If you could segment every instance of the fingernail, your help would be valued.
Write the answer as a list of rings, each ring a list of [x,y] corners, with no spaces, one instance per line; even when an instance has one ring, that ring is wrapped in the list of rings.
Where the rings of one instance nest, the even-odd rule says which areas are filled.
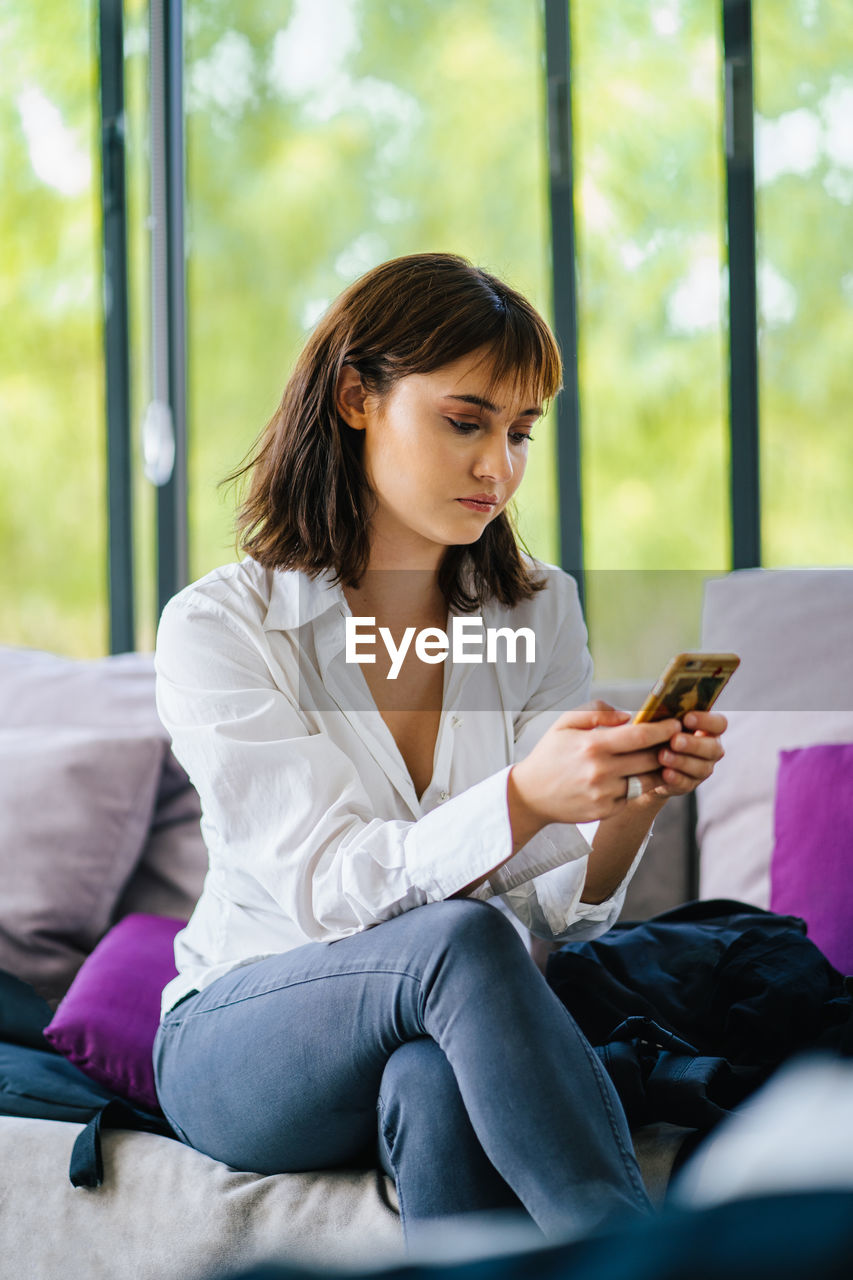
[[[688,713],[684,718],[684,723],[685,727],[690,728],[694,728],[697,723],[696,717],[692,713]]]

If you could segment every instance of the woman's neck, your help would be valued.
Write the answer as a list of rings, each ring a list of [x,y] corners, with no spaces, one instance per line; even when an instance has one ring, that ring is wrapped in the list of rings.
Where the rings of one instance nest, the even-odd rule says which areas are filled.
[[[354,616],[377,618],[377,625],[389,626],[393,631],[411,626],[421,629],[426,626],[445,627],[447,616],[447,604],[438,585],[438,575],[434,570],[418,569],[376,569],[368,568],[357,587],[344,587],[344,593]]]
[[[405,530],[390,531],[381,527],[381,521],[374,521],[368,566],[357,587],[347,587],[344,592],[354,615],[375,617],[378,624],[401,630],[410,625],[420,629],[426,626],[446,627],[447,603],[439,587],[439,567],[448,548],[431,543],[422,538],[407,537]]]

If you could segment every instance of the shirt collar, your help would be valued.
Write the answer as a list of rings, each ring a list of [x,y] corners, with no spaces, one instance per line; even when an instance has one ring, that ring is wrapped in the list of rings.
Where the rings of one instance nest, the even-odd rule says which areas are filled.
[[[333,608],[337,608],[346,613],[350,611],[340,583],[334,582],[335,572],[328,568],[314,578],[299,570],[273,570],[269,604],[263,624],[263,630],[293,630],[313,621]]]
[[[335,581],[335,571],[330,568],[324,570],[314,579],[302,570],[273,570],[269,604],[263,624],[264,631],[277,630],[286,631],[298,628],[337,608],[345,615],[351,614],[351,610],[340,583]],[[487,623],[497,611],[494,602],[486,602],[479,611]],[[455,615],[458,611],[451,607],[450,614]]]

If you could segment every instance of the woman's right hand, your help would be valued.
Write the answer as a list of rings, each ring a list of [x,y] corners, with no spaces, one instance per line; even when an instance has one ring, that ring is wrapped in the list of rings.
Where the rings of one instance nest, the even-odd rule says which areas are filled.
[[[528,756],[511,768],[508,785],[511,819],[515,808],[517,821],[512,822],[516,848],[536,830],[552,822],[575,823],[604,819],[618,812],[626,803],[627,779],[633,776],[640,780],[644,792],[653,790],[660,782],[659,750],[662,743],[668,742],[682,727],[677,719],[631,725],[631,714],[598,700],[566,712],[547,730]]]

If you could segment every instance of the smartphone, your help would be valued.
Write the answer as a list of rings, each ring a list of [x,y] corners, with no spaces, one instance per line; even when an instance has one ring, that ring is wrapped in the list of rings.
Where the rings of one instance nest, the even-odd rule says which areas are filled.
[[[671,660],[634,717],[633,723],[674,718],[680,719],[691,710],[705,711],[710,709],[740,662],[740,657],[731,653],[680,653]]]

